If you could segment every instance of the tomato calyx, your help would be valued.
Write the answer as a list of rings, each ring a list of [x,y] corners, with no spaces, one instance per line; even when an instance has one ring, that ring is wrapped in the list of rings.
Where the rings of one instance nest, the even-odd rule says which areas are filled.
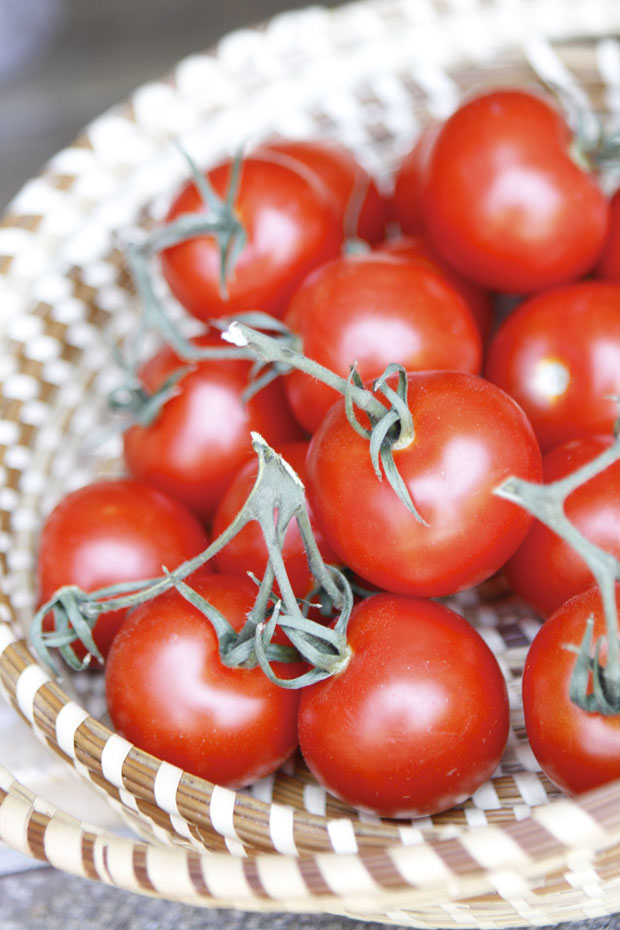
[[[346,577],[335,567],[324,562],[313,534],[306,506],[304,486],[289,464],[254,432],[253,446],[258,458],[258,476],[244,505],[226,529],[203,551],[171,571],[163,567],[161,577],[108,586],[88,593],[75,586],[62,587],[35,613],[30,630],[31,645],[38,655],[58,676],[58,670],[50,654],[50,648],[57,648],[68,665],[79,670],[88,665],[93,656],[104,662],[91,634],[98,617],[107,611],[133,608],[172,588],[200,610],[210,622],[218,639],[220,659],[224,665],[236,668],[252,668],[259,665],[271,680],[285,688],[298,688],[330,676],[346,667],[351,653],[346,638],[346,629],[353,604],[353,595]],[[225,617],[192,588],[189,576],[208,562],[248,523],[253,520],[259,523],[270,556],[262,579],[258,582],[256,599],[241,630],[237,633]],[[305,616],[290,584],[281,550],[288,525],[294,518],[297,522],[306,552],[309,567],[318,588],[324,591],[339,613],[333,627],[329,628]],[[312,667],[297,677],[286,679],[278,676],[271,663],[298,661],[301,655]],[[273,641],[277,626],[285,632],[292,647]],[[44,631],[44,619],[51,611],[54,616],[54,631]],[[87,648],[87,655],[82,660],[73,648],[77,639]],[[281,595],[276,599],[273,592],[276,581]]]
[[[332,388],[343,396],[348,420],[353,429],[369,442],[371,460],[378,480],[382,482],[384,475],[403,504],[421,524],[428,525],[417,510],[393,458],[393,452],[404,449],[414,441],[415,431],[413,419],[407,400],[407,380],[405,368],[397,364],[389,364],[382,375],[373,382],[372,390],[365,388],[353,364],[348,378],[344,378],[290,346],[284,345],[264,334],[249,327],[237,318],[221,335],[225,341],[249,351],[254,357],[275,365],[287,365],[308,374]],[[355,408],[364,412],[370,424],[370,429],[360,423]],[[386,406],[375,394],[381,393],[391,406]],[[397,385],[395,390],[388,381],[397,375]]]
[[[573,491],[620,459],[620,434],[616,428],[614,443],[589,462],[564,477],[548,484],[537,484],[511,476],[494,490],[497,495],[521,506],[572,546],[586,563],[595,579],[600,591],[605,615],[606,635],[593,643],[593,616],[588,620],[571,678],[570,687],[570,699],[581,709],[606,715],[620,714],[620,643],[618,627],[618,612],[615,593],[616,582],[620,579],[620,562],[610,553],[588,540],[566,516],[564,505],[567,498]],[[601,657],[604,651],[606,656],[604,665]],[[575,651],[575,646],[566,645],[568,649]]]

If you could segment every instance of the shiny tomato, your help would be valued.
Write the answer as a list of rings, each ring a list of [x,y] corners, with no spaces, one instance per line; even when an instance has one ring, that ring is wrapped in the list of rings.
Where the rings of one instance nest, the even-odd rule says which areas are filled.
[[[161,255],[163,273],[173,293],[190,313],[202,320],[256,310],[279,317],[293,291],[310,270],[338,254],[342,240],[341,218],[333,198],[310,172],[301,173],[273,158],[255,155],[244,159],[240,185],[235,205],[236,214],[245,229],[247,240],[227,283],[227,294],[222,294],[220,282],[220,250],[214,237],[198,236],[164,250]],[[203,202],[194,184],[189,182],[178,195],[168,213],[167,220],[171,221],[185,214],[204,210]],[[231,163],[225,162],[212,169],[207,176],[214,190],[224,197],[230,182]]]
[[[440,253],[460,271],[490,289],[524,294],[573,280],[591,269],[600,255],[608,225],[608,203],[595,178],[571,157],[573,135],[561,114],[538,94],[512,89],[489,91],[464,104],[443,124],[434,141],[427,166],[423,197],[424,230]]]
[[[423,234],[424,222],[422,208],[422,196],[427,168],[432,147],[441,127],[441,122],[432,122],[425,126],[411,149],[402,159],[396,171],[392,201],[392,212],[403,233],[410,235]]]
[[[336,200],[341,218],[342,228],[346,236],[357,236],[374,244],[384,238],[390,205],[380,192],[374,179],[358,161],[349,149],[333,141],[277,139],[264,144],[259,150],[277,153],[293,160],[297,167],[301,164],[318,176]]]
[[[508,702],[505,683],[494,655],[470,624],[451,610],[433,601],[379,593],[356,605],[350,619],[347,638],[353,654],[346,668],[335,676],[303,689],[299,709],[299,744],[306,762],[318,781],[339,798],[359,808],[387,817],[414,817],[437,813],[465,800],[492,775],[502,756],[509,729]]]
[[[368,441],[356,433],[346,418],[344,400],[333,405],[311,440],[307,463],[307,494],[316,519],[331,547],[354,572],[386,590],[425,596],[446,595],[483,581],[500,568],[521,543],[531,523],[531,517],[520,508],[492,493],[507,476],[514,475],[536,482],[541,478],[541,455],[529,422],[517,404],[496,386],[474,375],[458,372],[421,372],[408,375],[408,404],[413,417],[415,437],[407,446],[394,452],[394,461],[417,509],[428,525],[420,524],[400,500],[386,479],[379,482],[371,463]]]
[[[571,597],[594,585],[594,578],[584,561],[569,544],[541,523],[536,520],[522,544],[506,565],[505,574],[515,593],[532,605],[543,615],[548,615]],[[566,515],[582,534],[594,544],[620,558],[620,462],[616,462],[605,470],[569,495],[565,504]],[[593,436],[567,443],[550,451],[543,457],[543,480],[547,483],[563,478],[600,454],[613,443],[612,436]]]
[[[170,591],[136,608],[124,623],[111,648],[105,668],[106,698],[115,729],[138,747],[193,774],[232,789],[259,779],[276,769],[295,750],[298,692],[284,689],[270,682],[259,667],[250,670],[223,666],[219,656],[217,638],[209,620],[175,591]],[[190,584],[238,630],[242,627],[258,590],[248,578],[195,573]]]
[[[609,227],[599,262],[596,269],[597,277],[620,284],[620,189],[614,193],[610,201]]]
[[[38,603],[43,604],[63,585],[76,585],[87,592],[119,583],[159,577],[164,566],[170,570],[204,550],[210,541],[198,518],[183,505],[157,489],[138,481],[119,479],[98,481],[69,493],[57,504],[44,523],[39,540],[36,568]],[[102,655],[106,655],[126,613],[119,610],[105,613],[100,616],[94,629],[94,639]],[[86,651],[76,642],[75,650],[81,657]]]
[[[285,324],[301,337],[304,354],[345,378],[354,362],[362,381],[378,377],[390,363],[398,363],[408,370],[450,369],[478,373],[481,363],[481,338],[469,308],[460,293],[435,269],[426,265],[375,252],[344,256],[327,263],[309,275],[295,294],[284,317]],[[284,387],[292,410],[301,424],[312,433],[339,395],[330,387],[302,372],[292,371],[284,380]]]
[[[542,625],[529,650],[524,668],[522,693],[526,728],[531,747],[541,767],[552,781],[567,794],[578,794],[620,777],[620,715],[604,715],[583,710],[573,703],[569,695],[570,681],[576,659],[575,652],[566,647],[579,648],[590,616],[594,617],[594,638],[605,635],[605,627],[599,591],[595,586],[567,601]],[[617,590],[616,598],[620,608],[620,595]]]
[[[484,344],[490,336],[493,320],[493,308],[490,295],[487,291],[465,277],[451,267],[421,235],[408,235],[385,241],[378,246],[378,250],[401,258],[423,263],[440,273],[464,298],[478,326]]]
[[[263,575],[268,559],[268,551],[258,522],[250,522],[214,557],[219,572],[237,575],[246,575],[251,572],[260,579]],[[242,508],[254,484],[258,470],[258,462],[255,458],[243,465],[219,503],[213,519],[213,534],[217,537],[227,528]],[[305,597],[313,586],[313,578],[308,567],[307,556],[296,521],[289,524],[284,540],[282,551],[288,577],[294,592],[299,597]],[[299,441],[294,443],[283,443],[277,450],[304,482],[305,464],[308,442]],[[336,559],[325,542],[310,513],[310,517],[314,532],[314,537],[325,561],[330,562]]]
[[[203,360],[192,364],[191,370],[178,382],[176,395],[168,400],[153,422],[148,426],[134,425],[124,434],[124,457],[128,469],[134,477],[151,483],[183,502],[202,517],[208,519],[240,466],[252,456],[251,431],[258,431],[271,446],[299,436],[300,431],[287,406],[282,387],[278,381],[271,382],[246,404],[242,396],[247,384],[251,363],[241,360],[212,361]],[[170,375],[185,364],[167,346],[145,363],[139,376],[148,390],[156,391]],[[197,345],[221,344],[219,337],[202,337],[196,340]]]
[[[620,395],[620,285],[599,281],[588,281],[553,289],[531,298],[509,315],[490,342],[484,375],[513,396],[528,415],[544,452],[572,439],[611,431],[617,416],[617,406],[612,397]]]

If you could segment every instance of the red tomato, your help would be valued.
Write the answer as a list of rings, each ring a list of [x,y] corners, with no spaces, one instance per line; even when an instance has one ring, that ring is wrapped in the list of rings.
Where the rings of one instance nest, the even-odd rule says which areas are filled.
[[[571,156],[572,134],[562,115],[539,95],[519,90],[504,89],[484,93],[460,107],[442,126],[434,142],[427,168],[423,199],[424,228],[432,243],[459,271],[488,288],[515,293],[527,293],[575,279],[592,268],[600,255],[607,230],[609,206],[593,175],[584,170]]]
[[[541,523],[535,520],[525,540],[506,565],[506,576],[516,594],[531,604],[543,615],[547,615],[561,606],[565,601],[594,584],[594,578],[583,560],[570,545]],[[566,500],[565,512],[574,525],[593,543],[620,558],[620,462],[616,462],[603,472],[574,491]],[[613,443],[612,437],[595,436],[569,442],[551,451],[543,458],[543,480],[548,483],[566,476],[596,457]]]
[[[529,417],[542,449],[546,451],[569,440],[597,433],[611,432],[617,416],[617,407],[612,397],[620,394],[620,285],[596,281],[588,281],[554,289],[529,299],[509,315],[490,342],[484,375],[515,398]]]
[[[446,607],[432,601],[379,593],[358,604],[351,615],[347,636],[353,655],[343,672],[302,690],[299,709],[299,744],[306,762],[320,784],[347,803],[385,817],[413,817],[437,813],[465,800],[492,775],[502,756],[509,729],[508,701],[504,679],[493,653],[469,623]]]
[[[409,403],[416,434],[410,445],[394,452],[394,461],[414,503],[428,527],[418,522],[397,496],[386,479],[379,483],[371,463],[368,441],[358,435],[346,419],[344,400],[333,405],[311,440],[307,463],[307,494],[316,519],[331,547],[354,572],[384,589],[413,595],[442,596],[479,583],[499,569],[522,541],[532,521],[525,511],[493,494],[494,489],[511,474],[536,482],[541,478],[541,455],[529,422],[517,404],[496,386],[474,375],[458,372],[423,372],[409,374]]]
[[[247,240],[228,282],[228,295],[223,296],[220,287],[220,252],[214,237],[199,236],[166,249],[161,255],[163,272],[173,293],[190,313],[202,320],[254,310],[259,310],[275,316],[281,315],[293,291],[310,270],[339,253],[342,240],[341,221],[333,198],[308,171],[303,173],[264,155],[245,158],[235,209],[247,235]],[[174,202],[166,218],[170,221],[184,214],[205,210],[202,200],[192,181],[184,187]],[[207,176],[216,193],[225,196],[230,180],[231,164],[226,162],[212,169]]]
[[[620,190],[617,190],[611,199],[610,204],[609,227],[607,235],[596,271],[598,276],[609,281],[620,284]]]
[[[259,524],[253,522],[246,525],[215,557],[218,570],[224,573],[245,576],[249,570],[260,579],[263,575],[268,559],[268,552]],[[258,470],[258,461],[253,459],[241,467],[217,508],[213,522],[213,536],[219,536],[229,525],[243,506],[254,484]],[[313,586],[313,579],[308,566],[306,553],[296,521],[292,521],[287,529],[282,550],[288,578],[297,597],[304,597]],[[295,443],[282,443],[278,451],[304,482],[305,465],[308,443],[300,441]],[[334,561],[334,557],[324,541],[310,513],[314,536],[325,561]]]
[[[441,127],[441,122],[434,122],[425,126],[411,150],[405,155],[397,169],[392,200],[392,211],[403,232],[409,235],[417,235],[423,233],[424,223],[422,212],[422,195],[429,158],[436,137]]]
[[[484,344],[488,340],[491,330],[493,319],[493,309],[490,296],[488,292],[453,269],[422,236],[415,235],[401,237],[386,241],[377,248],[381,251],[405,259],[423,263],[439,272],[461,295],[465,300],[478,326]]]
[[[63,585],[76,585],[87,592],[118,583],[160,577],[163,566],[171,570],[205,549],[209,542],[205,531],[197,518],[180,503],[147,484],[130,480],[119,479],[95,482],[70,493],[59,502],[44,523],[39,541],[36,571],[39,605],[44,603]],[[127,612],[118,610],[101,614],[94,629],[94,640],[104,657]],[[78,642],[75,648],[79,655],[84,655],[85,651]]]
[[[566,601],[541,627],[529,650],[524,669],[522,694],[526,728],[531,747],[541,767],[552,781],[567,794],[578,794],[620,777],[620,715],[603,715],[582,710],[571,701],[569,694],[570,679],[576,660],[576,654],[565,647],[570,644],[578,649],[584,635],[588,616],[595,617],[594,639],[606,634],[598,587],[594,587]],[[620,608],[620,596],[617,591],[617,601]]]
[[[347,236],[355,235],[371,243],[379,242],[385,234],[389,208],[388,202],[380,193],[375,181],[356,159],[352,152],[343,146],[332,141],[283,139],[269,142],[260,147],[260,152],[267,151],[290,157],[297,166],[301,164],[318,175],[338,203],[343,231]],[[352,229],[349,224],[349,214],[356,222]]]
[[[217,361],[203,360],[192,364],[192,369],[179,380],[177,394],[167,401],[155,420],[149,426],[133,425],[124,434],[124,458],[131,474],[160,488],[183,502],[202,517],[208,520],[239,467],[253,455],[250,432],[257,431],[273,446],[299,436],[300,431],[287,407],[281,383],[274,381],[261,390],[246,404],[242,398],[247,383],[251,362],[236,360]],[[170,348],[164,348],[143,366],[139,376],[149,391],[156,391],[172,373],[185,364]],[[197,345],[221,344],[219,337],[203,337],[195,341]]]
[[[250,783],[272,772],[293,752],[297,744],[296,729],[298,693],[272,684],[259,667],[247,669],[225,667],[220,660],[216,636],[209,620],[176,591],[170,591],[137,608],[125,621],[110,651],[105,670],[106,695],[110,716],[117,731],[140,748],[193,774],[232,789]],[[248,578],[194,574],[191,585],[238,630],[242,627],[258,590]]]
[[[480,334],[464,298],[433,268],[376,252],[343,256],[316,269],[303,283],[294,296],[284,318],[286,325],[301,337],[304,354],[345,378],[354,362],[362,381],[378,377],[391,362],[399,363],[408,370],[451,369],[478,373],[481,362]],[[329,408],[339,397],[336,391],[304,373],[294,370],[284,380],[284,386],[291,408],[301,424],[312,433],[316,429]]]

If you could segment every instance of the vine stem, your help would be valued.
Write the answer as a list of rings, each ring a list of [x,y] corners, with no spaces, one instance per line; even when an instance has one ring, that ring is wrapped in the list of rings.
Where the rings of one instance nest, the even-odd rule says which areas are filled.
[[[620,645],[618,629],[618,613],[615,592],[616,581],[620,578],[620,562],[610,553],[597,546],[585,537],[569,519],[565,512],[565,500],[574,491],[620,459],[620,438],[616,437],[614,443],[595,458],[567,476],[546,485],[533,483],[511,476],[495,489],[494,493],[522,507],[568,543],[586,562],[600,590],[605,619],[607,650],[606,665],[602,666],[599,658],[601,642],[595,644],[593,657],[591,653],[592,644],[591,627],[580,647],[571,685],[571,694],[575,702],[584,709],[607,714],[620,714]],[[590,672],[594,681],[593,693],[588,693]]]
[[[221,661],[231,667],[252,667],[259,663],[271,680],[287,688],[298,687],[340,671],[348,662],[350,651],[346,641],[346,629],[353,603],[353,596],[347,579],[337,568],[324,563],[313,535],[306,507],[304,486],[295,471],[255,432],[252,445],[258,457],[258,475],[244,505],[232,522],[207,548],[172,571],[162,567],[162,577],[108,586],[89,593],[74,586],[63,587],[36,612],[31,625],[30,640],[39,657],[58,674],[49,650],[56,647],[71,666],[82,669],[85,663],[77,657],[72,645],[77,638],[87,647],[88,655],[102,658],[93,639],[92,631],[100,614],[112,610],[133,608],[173,588],[205,614],[217,634]],[[236,633],[225,618],[186,583],[186,579],[214,556],[251,521],[259,522],[269,554],[266,570],[258,585],[257,597],[240,632]],[[297,521],[313,577],[339,611],[335,626],[330,629],[305,617],[290,584],[282,555],[282,546],[288,526],[293,519]],[[279,679],[271,666],[271,661],[298,660],[300,655],[314,666],[310,671],[291,679]],[[272,621],[273,585],[277,581],[280,593],[276,610],[277,624],[287,631],[295,650],[271,642],[276,623]],[[46,633],[43,628],[44,619],[51,611],[54,616],[56,630]]]

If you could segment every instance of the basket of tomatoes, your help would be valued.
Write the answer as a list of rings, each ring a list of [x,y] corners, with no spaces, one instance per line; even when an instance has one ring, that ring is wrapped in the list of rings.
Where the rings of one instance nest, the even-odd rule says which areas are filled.
[[[42,741],[122,815],[138,838],[91,826],[45,802],[0,768],[0,840],[65,870],[137,892],[209,907],[332,913],[414,927],[538,925],[614,913],[620,907],[620,647],[618,638],[620,317],[619,129],[620,9],[603,0],[572,4],[366,0],[328,10],[315,6],[227,36],[215,49],[183,60],[165,80],[140,87],[127,103],[103,115],[17,195],[0,227],[0,267],[3,298],[0,681],[7,699]]]

